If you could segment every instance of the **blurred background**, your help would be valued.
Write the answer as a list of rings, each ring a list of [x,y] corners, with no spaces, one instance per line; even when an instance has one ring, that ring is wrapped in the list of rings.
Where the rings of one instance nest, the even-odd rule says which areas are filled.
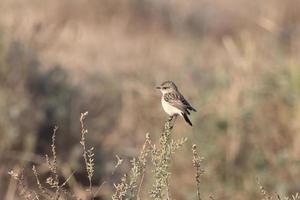
[[[236,199],[247,200],[260,198],[256,177],[269,190],[284,196],[300,191],[300,0],[225,0],[221,1],[201,0],[182,1],[178,0],[42,0],[1,0],[0,8],[0,194],[6,200],[17,199],[15,181],[6,173],[11,169],[25,168],[28,184],[35,184],[31,168],[32,163],[37,164],[41,175],[47,174],[46,167],[39,164],[44,162],[44,154],[51,152],[51,138],[53,127],[58,124],[57,147],[58,157],[62,175],[67,177],[76,170],[69,186],[78,192],[88,183],[81,157],[79,116],[81,112],[89,111],[87,126],[89,130],[86,142],[95,147],[96,161],[94,186],[99,186],[103,181],[107,181],[100,193],[99,199],[110,199],[114,188],[113,183],[118,182],[122,174],[128,171],[129,159],[138,154],[148,131],[155,142],[160,135],[166,116],[161,107],[160,92],[155,90],[155,86],[166,80],[173,80],[198,111],[192,115],[193,128],[187,126],[182,119],[177,120],[173,138],[188,137],[187,145],[176,155],[172,165],[171,192],[174,199],[196,199],[191,150],[193,142],[199,146],[200,154],[205,157],[205,174],[202,179],[201,189],[204,198],[211,194],[218,200]],[[116,162],[115,154],[124,159],[124,163],[113,173]],[[153,183],[146,178],[143,199],[147,199],[147,187]]]

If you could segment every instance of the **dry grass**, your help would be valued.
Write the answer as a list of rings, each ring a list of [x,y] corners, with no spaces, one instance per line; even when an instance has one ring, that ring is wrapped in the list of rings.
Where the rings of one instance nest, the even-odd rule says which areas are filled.
[[[176,0],[167,2],[142,0],[43,1],[30,0],[25,2],[13,0],[2,0],[0,8],[0,108],[2,112],[0,119],[0,176],[4,178],[0,185],[0,195],[14,200],[16,182],[6,175],[8,170],[21,165],[30,170],[33,163],[42,180],[48,177],[50,170],[43,163],[45,154],[52,155],[50,145],[52,128],[57,124],[61,133],[56,145],[60,155],[61,183],[75,171],[74,178],[68,182],[72,191],[82,198],[87,198],[84,189],[91,184],[95,197],[109,199],[114,189],[112,182],[119,183],[120,177],[131,169],[130,158],[139,156],[138,148],[144,141],[144,132],[159,133],[164,116],[159,100],[159,94],[154,92],[154,86],[164,80],[174,80],[188,98],[199,111],[192,117],[194,128],[189,130],[180,119],[174,131],[174,141],[181,134],[192,140],[171,156],[175,161],[168,170],[173,174],[169,190],[174,199],[196,199],[196,194],[190,191],[195,187],[194,174],[189,146],[195,143],[206,159],[206,173],[201,178],[201,197],[205,198],[213,192],[215,199],[235,199],[240,200],[260,198],[254,178],[258,176],[269,191],[278,191],[281,197],[299,192],[299,167],[300,75],[299,2],[292,0],[283,1],[275,0],[258,1],[232,0],[219,1],[193,0],[188,3]],[[87,176],[87,166],[81,165],[81,150],[78,117],[83,110],[89,110],[87,150],[93,146],[95,169],[91,181]],[[147,189],[140,191],[142,198],[152,189],[152,180],[145,178],[142,185]],[[116,153],[124,160],[118,171],[114,169]],[[33,175],[28,181],[29,186],[35,185],[36,181]],[[101,195],[95,193],[105,180],[112,180],[101,186]],[[160,135],[153,134],[151,139],[157,141]]]
[[[81,113],[80,121],[81,125],[81,139],[80,144],[82,145],[83,151],[83,156],[86,170],[88,179],[89,181],[89,186],[90,198],[93,199],[94,197],[94,195],[92,189],[92,179],[94,172],[94,165],[95,167],[94,160],[94,152],[93,154],[94,147],[88,148],[87,150],[85,137],[88,132],[84,125],[84,121],[86,117],[88,114],[88,112],[84,112],[86,113]]]
[[[122,177],[120,183],[114,185],[115,187],[115,193],[111,195],[113,200],[136,199],[148,199],[148,197],[141,197],[140,194],[141,190],[146,190],[143,187],[143,182],[145,178],[146,169],[150,170],[152,168],[146,168],[148,158],[149,154],[153,165],[152,174],[154,182],[153,187],[149,193],[149,196],[153,199],[157,200],[168,199],[168,200],[173,199],[169,189],[170,185],[170,179],[173,175],[171,171],[170,172],[171,161],[176,161],[172,158],[172,154],[175,154],[177,149],[183,146],[187,139],[188,138],[183,138],[175,142],[170,135],[175,122],[168,120],[165,124],[163,132],[159,140],[160,147],[157,147],[151,140],[148,133],[146,139],[141,149],[138,157],[131,160],[131,167],[129,175],[125,174]],[[80,199],[69,189],[65,188],[73,174],[66,180],[62,183],[60,183],[58,169],[56,148],[55,141],[58,128],[56,126],[53,131],[51,148],[52,150],[52,162],[47,154],[45,163],[48,167],[51,174],[43,183],[40,179],[35,165],[32,166],[32,170],[36,180],[36,189],[30,187],[26,182],[23,171],[19,172],[9,171],[9,175],[16,180],[18,187],[17,191],[21,199],[28,200],[36,200],[45,199],[49,200],[70,199]],[[86,175],[89,180],[89,186],[84,190],[88,195],[83,199],[95,199],[95,194],[92,189],[92,179],[95,165],[93,160],[94,154],[91,157],[91,153],[86,148],[86,144],[85,139],[88,132],[84,124],[84,121],[88,113],[86,112],[81,114],[80,121],[82,127],[80,144],[82,145],[83,149],[82,153],[87,174]],[[198,154],[196,145],[193,145],[192,152],[192,161],[196,172],[195,176],[197,188],[197,195],[199,200],[201,200],[200,189],[200,176],[203,175],[202,159]],[[264,187],[257,181],[260,190],[262,195],[262,200],[271,200],[275,198],[268,194]],[[286,197],[287,200],[296,200],[300,199],[298,192],[290,198]],[[115,167],[116,169],[122,162],[118,156],[118,161]],[[277,194],[276,196],[277,200],[281,200],[281,197]],[[98,193],[101,188],[100,187],[96,193]],[[209,198],[214,199],[211,195]],[[44,183],[48,186],[43,186]]]
[[[156,147],[156,145],[152,143],[148,134],[138,157],[131,160],[131,167],[129,176],[125,174],[121,179],[121,183],[115,184],[115,192],[112,196],[112,199],[116,200],[131,199],[144,199],[145,197],[140,197],[140,191],[145,189],[142,188],[146,170],[147,159],[149,154],[154,167],[153,172],[154,181],[153,188],[149,193],[153,199],[171,199],[169,189],[169,181],[171,174],[170,167],[170,163],[172,159],[171,155],[187,141],[186,137],[175,142],[171,137],[171,131],[174,125],[168,120],[165,124],[163,132],[160,138],[160,147]],[[72,175],[62,183],[60,183],[60,177],[58,170],[56,147],[55,143],[58,127],[55,127],[53,132],[51,148],[52,150],[52,160],[47,154],[45,163],[48,167],[51,174],[45,181],[41,181],[35,165],[32,166],[32,170],[36,180],[37,189],[31,188],[26,183],[23,172],[9,171],[9,175],[17,181],[19,196],[24,199],[47,199],[51,200],[68,199],[80,199],[73,194],[70,190],[64,188],[72,177]],[[94,155],[92,152],[93,148],[87,150],[86,143],[86,135],[88,132],[85,126],[84,121],[89,113],[86,112],[81,114],[80,120],[81,126],[81,138],[80,143],[82,146],[82,153],[86,170],[86,175],[89,180],[89,185],[86,191],[88,194],[85,199],[93,199],[96,197],[92,187],[92,179],[94,172]],[[122,162],[118,156],[118,161],[115,167],[116,169]]]

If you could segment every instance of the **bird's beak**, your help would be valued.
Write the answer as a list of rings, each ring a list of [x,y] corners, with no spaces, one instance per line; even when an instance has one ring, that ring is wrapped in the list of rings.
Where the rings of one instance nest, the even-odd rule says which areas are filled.
[[[159,86],[157,86],[156,89],[161,89],[161,87]]]

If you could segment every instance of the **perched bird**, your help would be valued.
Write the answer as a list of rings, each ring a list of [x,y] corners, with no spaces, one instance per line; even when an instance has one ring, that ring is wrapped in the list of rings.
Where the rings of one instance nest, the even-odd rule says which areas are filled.
[[[165,112],[170,116],[170,121],[175,115],[175,117],[179,115],[182,116],[189,125],[192,126],[192,124],[188,117],[189,114],[190,116],[190,111],[192,111],[196,112],[196,111],[183,96],[179,91],[177,87],[174,82],[170,81],[165,81],[159,86],[155,88],[159,89],[162,93],[162,97],[161,100],[162,106]]]

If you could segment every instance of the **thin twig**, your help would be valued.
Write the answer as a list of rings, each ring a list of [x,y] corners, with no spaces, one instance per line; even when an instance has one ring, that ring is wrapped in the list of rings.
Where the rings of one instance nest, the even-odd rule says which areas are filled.
[[[202,168],[202,164],[203,158],[199,156],[198,152],[197,151],[197,147],[195,143],[192,147],[193,158],[192,163],[193,161],[193,165],[196,171],[195,174],[195,178],[197,186],[197,192],[198,200],[202,200],[201,199],[200,184],[201,180],[200,178],[201,176],[204,172],[204,170]]]
[[[94,157],[93,151],[93,147],[89,149],[86,148],[85,137],[85,136],[88,132],[89,131],[85,128],[84,121],[85,119],[88,114],[88,112],[84,112],[86,113],[81,113],[80,121],[81,127],[81,139],[80,144],[82,145],[83,151],[83,157],[85,162],[86,168],[87,173],[89,181],[89,186],[90,198],[93,199],[94,197],[92,189],[92,178],[94,170],[94,165],[93,160],[94,162],[93,155]]]
[[[141,178],[138,189],[137,194],[137,199],[142,199],[140,197],[140,193],[142,185],[144,180],[145,172],[143,172]]]

